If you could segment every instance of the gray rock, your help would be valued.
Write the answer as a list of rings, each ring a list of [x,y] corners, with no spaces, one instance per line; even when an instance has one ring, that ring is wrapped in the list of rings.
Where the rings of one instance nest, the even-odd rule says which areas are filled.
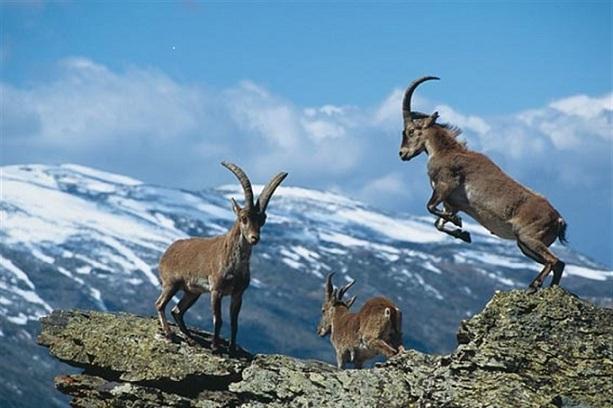
[[[370,369],[341,371],[324,362],[303,360],[281,355],[250,355],[244,352],[240,358],[227,355],[213,355],[206,346],[211,334],[197,333],[204,346],[192,347],[181,341],[171,342],[159,336],[158,323],[155,319],[123,314],[71,311],[57,311],[42,319],[43,327],[38,340],[57,358],[72,365],[84,368],[84,374],[56,377],[56,387],[62,392],[73,397],[73,406],[194,407],[238,406],[249,407],[271,406],[330,407],[401,407],[608,407],[613,406],[613,310],[591,305],[558,287],[530,295],[517,291],[497,293],[479,314],[461,324],[458,334],[459,347],[450,355],[436,356],[408,351]]]

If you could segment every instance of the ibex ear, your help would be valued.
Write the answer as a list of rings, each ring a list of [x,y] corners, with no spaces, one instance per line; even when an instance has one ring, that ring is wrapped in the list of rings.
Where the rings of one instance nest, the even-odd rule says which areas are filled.
[[[355,301],[357,297],[357,296],[358,295],[354,296],[350,299],[349,300],[346,304],[347,307],[350,308],[351,308],[351,307]]]
[[[267,217],[266,213],[260,213],[259,216],[259,223],[260,227],[264,225],[266,221]]]
[[[436,121],[439,116],[439,113],[435,111],[434,113],[424,120],[424,124],[423,128],[428,128],[432,126]]]
[[[325,294],[326,300],[331,300],[334,293],[334,290],[332,282],[332,276],[333,276],[335,272],[333,272],[327,275],[324,291],[325,289]]]
[[[236,215],[238,215],[241,209],[240,207],[234,198],[231,198],[230,201],[231,201],[232,209]]]

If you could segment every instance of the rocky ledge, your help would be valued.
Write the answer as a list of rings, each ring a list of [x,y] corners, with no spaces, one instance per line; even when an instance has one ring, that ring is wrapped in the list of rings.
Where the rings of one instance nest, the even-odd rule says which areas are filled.
[[[61,392],[72,396],[72,405],[79,407],[99,407],[118,406],[141,407],[289,406],[434,407],[613,407],[613,310],[594,306],[559,288],[552,288],[530,296],[520,291],[497,293],[479,314],[461,324],[458,334],[458,348],[450,355],[436,356],[408,351],[372,369],[341,371],[323,362],[302,360],[280,355],[252,355],[243,351],[240,356],[214,355],[206,348],[211,334],[198,332],[203,347],[192,347],[181,341],[169,342],[159,335],[157,320],[126,314],[113,314],[90,311],[56,311],[42,319],[42,331],[37,342],[48,347],[52,355],[70,365],[83,368],[79,375],[58,375],[54,383]]]

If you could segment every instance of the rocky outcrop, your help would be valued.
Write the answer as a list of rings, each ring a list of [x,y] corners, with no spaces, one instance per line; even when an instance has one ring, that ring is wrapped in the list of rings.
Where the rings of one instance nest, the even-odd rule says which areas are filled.
[[[560,288],[552,288],[530,296],[520,291],[497,293],[481,313],[462,323],[458,333],[458,347],[451,355],[435,356],[409,351],[371,369],[341,371],[324,362],[303,360],[281,355],[254,355],[244,352],[237,356],[211,354],[207,347],[210,334],[198,332],[202,347],[193,347],[182,341],[170,342],[160,336],[156,319],[125,314],[73,311],[56,311],[43,319],[39,343],[48,347],[53,356],[71,365],[83,368],[82,374],[57,376],[54,383],[60,391],[73,397],[72,405],[80,407],[128,406],[135,407],[297,406],[432,407],[613,407],[613,311],[587,303]]]

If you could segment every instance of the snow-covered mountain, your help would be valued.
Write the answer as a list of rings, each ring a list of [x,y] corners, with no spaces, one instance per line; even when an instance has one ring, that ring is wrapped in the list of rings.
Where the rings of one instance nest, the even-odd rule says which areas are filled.
[[[0,239],[0,355],[7,356],[0,361],[4,384],[0,385],[0,405],[13,404],[16,398],[58,398],[55,404],[64,404],[50,388],[55,365],[34,343],[39,317],[56,308],[83,308],[153,314],[153,303],[158,295],[157,262],[162,252],[173,240],[190,235],[207,236],[225,232],[234,219],[227,198],[243,199],[239,185],[230,185],[202,191],[187,191],[145,184],[137,180],[76,165],[47,166],[25,165],[1,167]],[[513,242],[502,241],[475,224],[467,225],[474,239],[470,246],[436,231],[431,217],[384,213],[349,198],[326,192],[281,186],[271,200],[261,242],[252,255],[252,282],[242,305],[238,343],[255,352],[273,352],[331,360],[333,355],[329,343],[315,334],[323,292],[324,275],[336,271],[336,283],[357,279],[351,294],[358,294],[357,308],[367,297],[383,294],[398,304],[404,312],[405,344],[424,351],[445,352],[455,347],[455,333],[460,321],[480,309],[495,291],[526,286],[541,268],[519,253]],[[556,244],[553,249],[567,264],[561,286],[593,301],[610,304],[613,296],[613,273],[573,250]],[[208,301],[201,300],[186,315],[187,323],[211,329]],[[20,383],[29,374],[34,382]],[[225,323],[222,333],[226,335],[229,329]]]

